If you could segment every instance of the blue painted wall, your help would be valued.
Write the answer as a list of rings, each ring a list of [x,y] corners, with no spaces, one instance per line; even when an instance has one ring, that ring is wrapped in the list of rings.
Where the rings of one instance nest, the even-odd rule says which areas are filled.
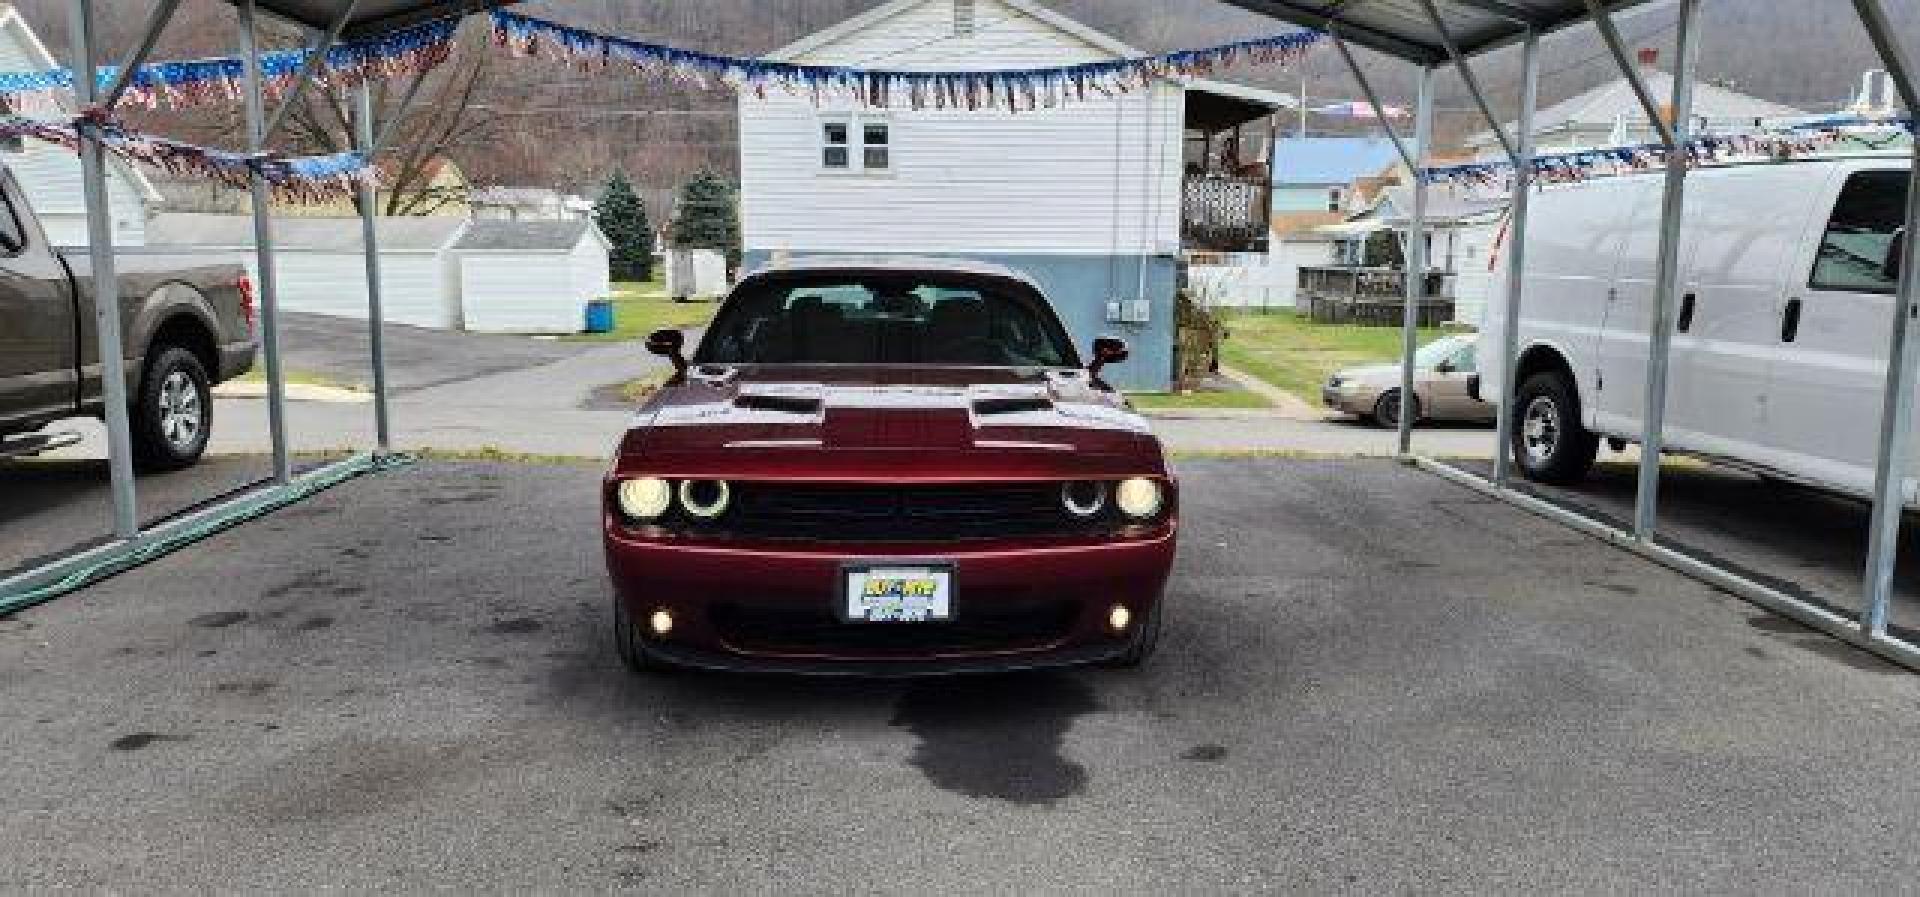
[[[1142,261],[1140,256],[1017,254],[932,253],[914,255],[977,260],[1000,265],[1025,273],[1039,283],[1067,327],[1082,357],[1088,356],[1093,338],[1106,335],[1120,336],[1130,342],[1130,360],[1108,369],[1105,378],[1116,387],[1127,390],[1160,391],[1171,389],[1175,322],[1176,260],[1162,257],[1147,258],[1145,298],[1150,302],[1149,322],[1141,324],[1106,321],[1106,303],[1111,298],[1135,299]],[[742,269],[750,271],[770,262],[771,252],[749,249],[744,254]],[[792,253],[793,257],[830,256],[834,253]]]

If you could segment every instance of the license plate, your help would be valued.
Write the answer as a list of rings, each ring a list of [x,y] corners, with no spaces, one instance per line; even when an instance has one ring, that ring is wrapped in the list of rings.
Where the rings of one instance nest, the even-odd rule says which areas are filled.
[[[854,566],[846,568],[842,597],[844,618],[850,622],[934,622],[952,620],[953,613],[954,578],[952,567],[945,565],[902,565],[898,566]]]

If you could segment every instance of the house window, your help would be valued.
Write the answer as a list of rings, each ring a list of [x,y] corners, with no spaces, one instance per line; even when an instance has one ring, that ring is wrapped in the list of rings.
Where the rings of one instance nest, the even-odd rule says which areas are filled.
[[[821,162],[823,169],[835,172],[883,172],[891,169],[891,126],[887,121],[850,117],[821,122],[822,134]]]
[[[955,36],[966,37],[974,35],[976,31],[975,4],[974,0],[953,0],[953,32]]]
[[[1331,188],[1328,192],[1328,206],[1327,210],[1330,212],[1338,212],[1343,211],[1344,205],[1344,194],[1342,188]]]
[[[850,167],[850,137],[851,125],[847,122],[823,122],[823,149],[822,164],[826,169],[845,170]]]
[[[876,123],[868,122],[862,128],[863,166],[869,170],[883,170],[890,167],[890,126],[885,123]]]

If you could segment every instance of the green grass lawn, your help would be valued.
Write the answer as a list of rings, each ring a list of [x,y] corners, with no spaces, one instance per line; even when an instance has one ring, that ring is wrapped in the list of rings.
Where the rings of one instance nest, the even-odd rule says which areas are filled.
[[[614,284],[614,303],[615,329],[608,333],[594,334],[584,333],[563,337],[573,341],[606,342],[641,340],[655,330],[666,328],[688,328],[704,326],[710,319],[716,306],[713,302],[674,303],[666,296],[662,276],[656,269],[654,278],[644,282],[619,282]]]
[[[1401,354],[1402,331],[1398,328],[1318,324],[1295,312],[1233,314],[1222,319],[1230,335],[1222,344],[1222,362],[1228,366],[1261,379],[1308,402],[1318,404],[1320,387],[1335,370],[1359,364],[1395,361]],[[1436,328],[1424,328],[1418,332],[1422,344],[1450,332]]]

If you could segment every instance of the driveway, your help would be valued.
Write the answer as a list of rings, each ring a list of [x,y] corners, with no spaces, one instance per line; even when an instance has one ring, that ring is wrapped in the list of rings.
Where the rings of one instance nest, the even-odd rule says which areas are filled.
[[[1905,774],[1920,727],[1920,680],[1697,583],[1422,472],[1389,463],[1259,460],[1184,463],[1186,528],[1162,653],[1145,669],[918,683],[822,683],[693,675],[634,678],[616,668],[604,626],[607,591],[594,534],[595,468],[430,464],[361,480],[65,599],[0,622],[0,823],[0,887],[160,891],[306,889],[787,892],[1002,892],[1884,890],[1912,883],[1920,865],[1902,838],[1915,825],[1920,785]]]

